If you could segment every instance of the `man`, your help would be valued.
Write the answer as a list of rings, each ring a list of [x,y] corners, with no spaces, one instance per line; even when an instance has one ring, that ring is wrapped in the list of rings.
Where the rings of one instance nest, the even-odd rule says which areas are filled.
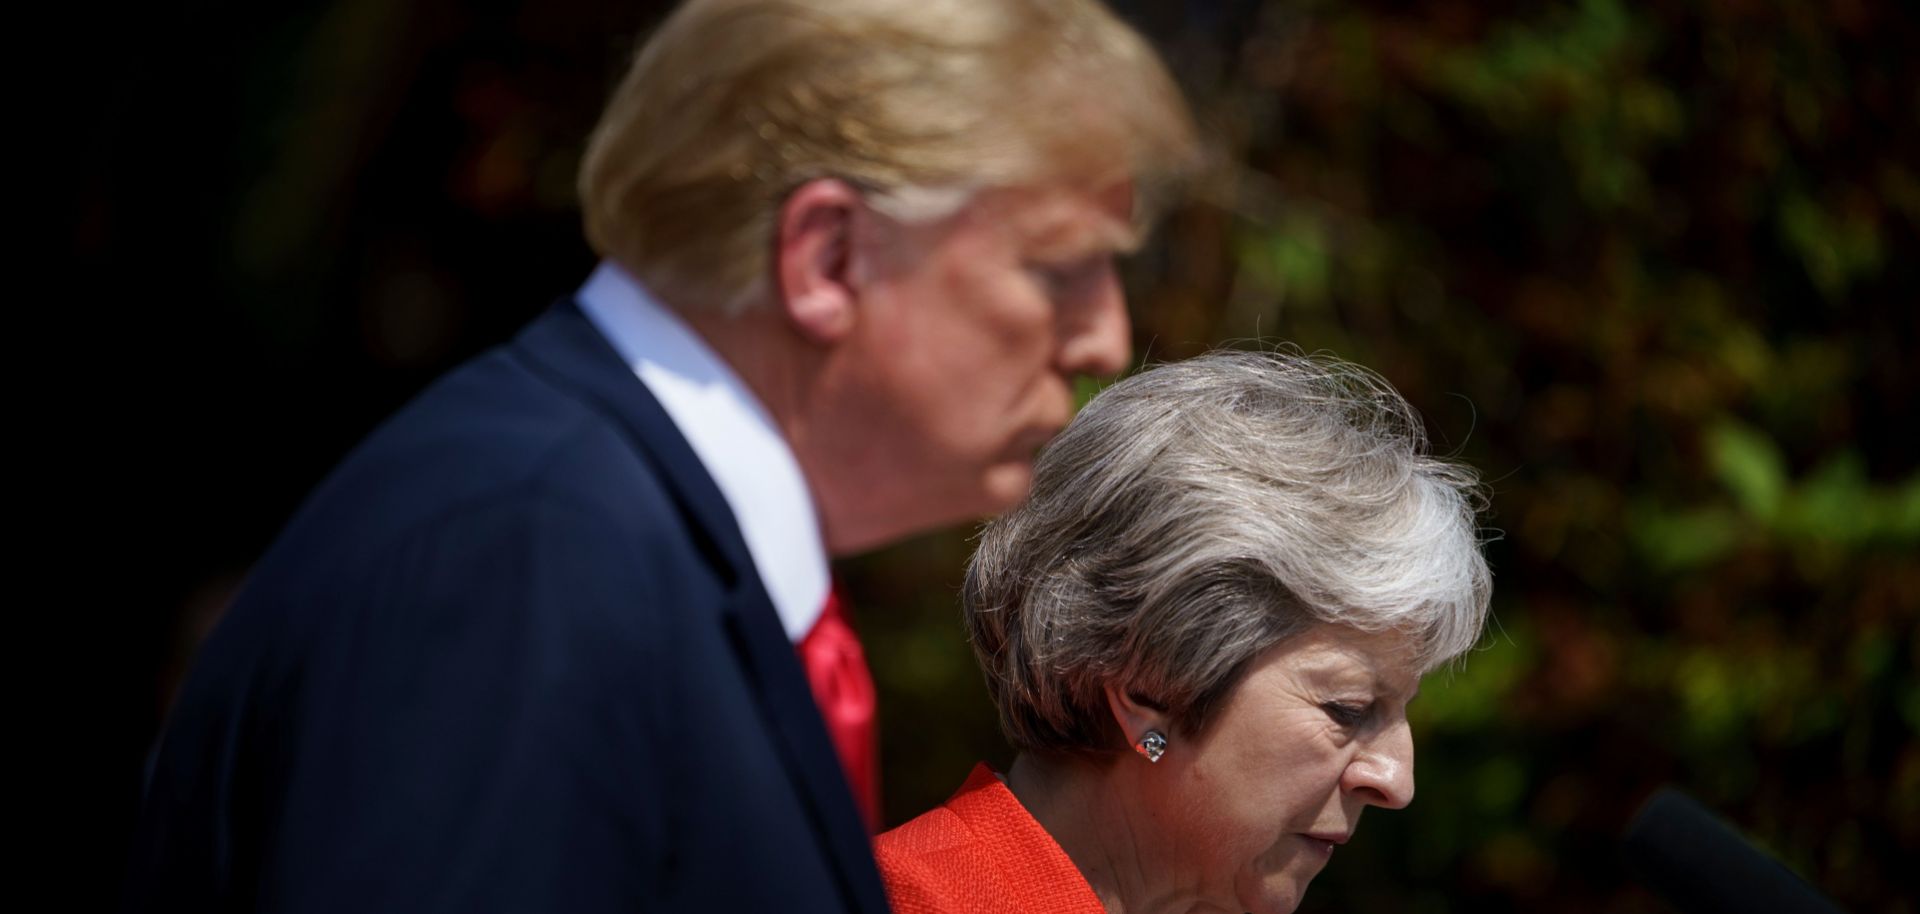
[[[691,0],[644,47],[593,136],[580,177],[588,238],[606,259],[573,301],[559,303],[513,341],[445,377],[360,446],[297,513],[203,650],[159,746],[127,895],[132,909],[343,911],[885,910],[862,825],[821,714],[864,686],[855,648],[830,606],[826,559],[1007,508],[1026,494],[1033,451],[1069,419],[1073,376],[1117,372],[1128,358],[1127,323],[1111,257],[1132,244],[1148,199],[1193,156],[1190,129],[1174,88],[1141,40],[1092,0]],[[856,772],[865,748],[841,727],[837,749]]]

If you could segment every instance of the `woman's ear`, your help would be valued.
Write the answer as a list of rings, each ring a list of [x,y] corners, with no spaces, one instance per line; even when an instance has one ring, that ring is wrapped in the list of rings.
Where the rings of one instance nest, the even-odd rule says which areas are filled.
[[[1127,690],[1119,685],[1110,684],[1105,687],[1105,695],[1116,725],[1128,743],[1137,749],[1150,732],[1158,732],[1164,738],[1171,734],[1170,722],[1165,711],[1150,701]]]
[[[797,187],[781,205],[773,254],[776,303],[793,327],[805,338],[824,347],[836,344],[852,330],[856,319],[858,300],[851,269],[856,220],[863,214],[865,204],[857,190],[837,179],[816,179]]]

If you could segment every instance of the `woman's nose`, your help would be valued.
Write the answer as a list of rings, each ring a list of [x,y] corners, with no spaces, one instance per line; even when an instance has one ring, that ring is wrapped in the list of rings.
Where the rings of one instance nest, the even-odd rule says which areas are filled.
[[[1342,777],[1342,788],[1362,799],[1365,803],[1391,809],[1403,808],[1411,802],[1415,792],[1413,742],[1409,725],[1404,720],[1375,736],[1349,763]]]

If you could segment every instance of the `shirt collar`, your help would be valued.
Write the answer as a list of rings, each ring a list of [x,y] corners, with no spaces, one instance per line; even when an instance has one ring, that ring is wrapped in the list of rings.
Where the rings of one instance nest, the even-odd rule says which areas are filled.
[[[685,321],[657,300],[632,276],[611,261],[602,261],[576,295],[582,310],[659,401],[724,496],[740,528],[754,565],[791,641],[801,640],[816,621],[829,591],[829,568],[812,497],[796,457],[759,400],[725,361]]]

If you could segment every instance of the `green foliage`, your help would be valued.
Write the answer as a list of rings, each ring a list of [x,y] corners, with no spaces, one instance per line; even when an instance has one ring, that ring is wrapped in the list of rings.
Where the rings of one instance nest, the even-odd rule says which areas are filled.
[[[1505,711],[1503,700],[1524,676],[1527,663],[1537,649],[1530,644],[1530,636],[1501,629],[1485,645],[1454,666],[1433,675],[1423,687],[1422,695],[1410,711],[1413,720],[1422,732],[1438,733],[1451,731],[1472,732],[1497,720]]]
[[[1617,862],[1614,837],[1640,799],[1661,782],[1688,788],[1853,909],[1914,911],[1912,895],[1895,890],[1920,841],[1920,456],[1907,442],[1920,375],[1910,366],[1920,311],[1920,191],[1912,13],[1883,5],[1627,4],[1619,0],[1424,6],[1268,1],[1246,20],[1170,37],[1203,117],[1234,167],[1162,231],[1178,270],[1135,274],[1140,334],[1161,358],[1188,355],[1222,339],[1283,339],[1376,367],[1425,412],[1435,440],[1489,478],[1498,629],[1460,668],[1431,676],[1413,713],[1421,741],[1420,800],[1404,813],[1370,814],[1368,828],[1318,880],[1303,910],[1646,909]]]
[[[1645,558],[1654,567],[1669,571],[1693,568],[1721,560],[1737,547],[1775,543],[1804,557],[1821,557],[1822,551],[1878,543],[1910,547],[1920,543],[1920,525],[1915,522],[1914,500],[1920,489],[1920,473],[1909,477],[1903,484],[1882,486],[1869,482],[1861,456],[1851,449],[1835,452],[1798,482],[1789,478],[1781,448],[1753,428],[1727,418],[1708,426],[1704,436],[1708,463],[1731,503],[1669,509],[1648,498],[1637,506],[1632,530]]]

